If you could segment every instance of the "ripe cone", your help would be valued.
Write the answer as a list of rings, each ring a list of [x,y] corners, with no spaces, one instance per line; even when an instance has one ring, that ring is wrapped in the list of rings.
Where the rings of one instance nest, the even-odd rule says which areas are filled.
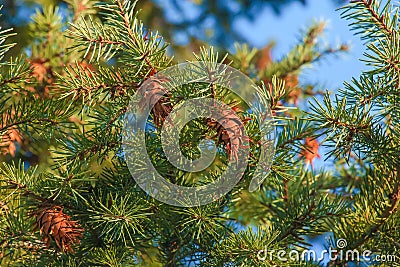
[[[167,93],[162,84],[168,80],[158,79],[151,76],[146,82],[144,90],[143,99],[139,102],[139,106],[144,109],[150,107],[154,117],[154,122],[156,126],[161,127],[168,115],[172,111],[173,107],[170,101],[170,97]]]
[[[9,154],[13,157],[15,157],[17,149],[16,147],[16,143],[17,143],[21,146],[23,144],[22,135],[16,126],[12,126],[5,130],[3,134],[1,135],[0,133],[0,155],[4,155]],[[4,114],[0,116],[2,120],[0,118],[0,128],[5,127],[5,126],[10,118],[10,115],[6,114]]]
[[[237,115],[230,110],[221,110],[220,119],[225,122],[223,126],[219,123],[213,119],[207,119],[207,125],[212,129],[217,131],[217,134],[211,138],[218,138],[218,143],[221,143],[225,145],[225,148],[229,155],[233,157],[236,162],[238,161],[238,156],[239,148],[243,148],[243,144],[245,141],[249,141],[249,137],[245,133],[243,122],[237,117]],[[233,109],[235,112],[239,109],[235,107]]]
[[[36,217],[35,226],[35,230],[39,230],[41,235],[43,236],[42,240],[46,245],[46,247],[50,247],[50,240],[53,239],[56,243],[57,247],[64,252],[73,252],[72,245],[79,244],[84,230],[76,221],[70,221],[71,217],[63,212],[63,208],[58,206],[45,206],[34,212],[31,214]]]

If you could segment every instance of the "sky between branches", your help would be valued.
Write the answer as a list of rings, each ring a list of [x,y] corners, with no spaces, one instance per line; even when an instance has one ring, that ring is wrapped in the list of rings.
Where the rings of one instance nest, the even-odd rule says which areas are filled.
[[[330,57],[311,69],[305,71],[302,77],[303,82],[321,83],[326,89],[333,90],[341,86],[345,80],[350,80],[353,76],[357,77],[361,72],[364,64],[357,59],[362,57],[364,49],[363,45],[359,38],[351,33],[348,26],[348,22],[340,18],[340,11],[334,11],[339,7],[333,1],[327,0],[309,0],[306,5],[296,2],[291,3],[281,10],[281,14],[276,14],[268,5],[260,10],[254,21],[250,21],[243,16],[238,16],[233,25],[233,30],[241,35],[249,44],[260,48],[266,45],[269,41],[276,40],[276,44],[273,54],[277,59],[285,55],[301,36],[299,30],[303,30],[315,20],[323,20],[328,22],[323,42],[326,42],[334,45],[343,42],[351,44],[351,51],[346,55],[336,58]],[[181,16],[171,3],[171,0],[156,0],[155,2],[162,7],[168,20],[175,22],[180,20]],[[191,1],[182,1],[181,5],[186,17],[191,18],[196,17],[198,12],[196,4]],[[183,44],[188,41],[187,36],[184,32],[175,33],[175,41]],[[197,25],[189,29],[190,33],[203,38],[201,35],[206,30]],[[211,35],[206,41],[212,44],[214,39]],[[208,25],[212,27],[211,21]]]

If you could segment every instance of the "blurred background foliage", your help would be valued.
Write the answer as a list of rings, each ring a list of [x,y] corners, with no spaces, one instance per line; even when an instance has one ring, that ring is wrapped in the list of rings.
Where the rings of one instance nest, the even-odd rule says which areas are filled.
[[[306,6],[309,2],[305,0],[212,0],[189,0],[185,1],[171,0],[140,0],[137,4],[137,10],[140,10],[140,19],[151,29],[157,30],[164,39],[171,43],[179,58],[186,58],[192,54],[193,50],[197,50],[201,45],[205,43],[223,48],[232,48],[234,43],[244,41],[242,34],[233,27],[235,19],[239,17],[244,18],[250,21],[254,21],[259,15],[261,10],[265,8],[270,8],[278,15],[288,8],[294,3],[300,3]],[[35,9],[48,6],[59,6],[67,16],[68,12],[68,1],[73,5],[76,1],[47,0],[4,0],[3,15],[0,19],[0,25],[4,28],[8,28],[12,27],[18,34],[13,38],[11,38],[7,41],[17,43],[20,49],[15,49],[8,55],[17,54],[29,42],[28,27],[31,15],[35,14]],[[94,5],[94,1],[88,0],[83,0],[77,9],[86,9]],[[185,35],[187,43],[180,42],[179,46],[174,38],[178,35]],[[347,1],[344,0],[330,0],[337,4],[338,7]]]

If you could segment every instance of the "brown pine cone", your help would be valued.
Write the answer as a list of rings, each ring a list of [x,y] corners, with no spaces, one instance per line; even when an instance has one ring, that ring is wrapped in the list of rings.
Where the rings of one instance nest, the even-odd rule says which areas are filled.
[[[232,157],[238,163],[238,153],[240,148],[244,148],[243,143],[250,140],[248,136],[245,133],[244,123],[240,119],[235,113],[239,109],[236,107],[232,107],[233,111],[231,110],[221,110],[220,120],[224,122],[224,127],[214,119],[207,119],[207,125],[212,129],[216,130],[217,134],[211,138],[217,138],[219,143],[225,144],[225,148],[231,158]]]
[[[31,214],[36,217],[35,226],[35,231],[39,229],[42,236],[42,240],[46,245],[47,248],[50,247],[50,240],[53,239],[56,243],[57,247],[64,252],[73,252],[72,245],[80,243],[80,238],[82,237],[84,230],[76,221],[70,221],[71,217],[63,212],[63,208],[59,206],[45,206],[34,212]]]
[[[168,80],[165,80],[153,77],[149,77],[145,82],[144,86],[143,99],[139,102],[139,106],[144,109],[152,107],[152,111],[154,119],[154,124],[159,127],[160,127],[168,116],[171,111],[172,111],[173,107],[170,101],[171,96],[167,92],[163,86],[163,84]]]

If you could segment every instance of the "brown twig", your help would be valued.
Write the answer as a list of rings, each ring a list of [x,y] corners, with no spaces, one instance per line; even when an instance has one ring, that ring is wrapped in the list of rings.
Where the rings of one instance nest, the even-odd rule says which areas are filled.
[[[299,141],[305,139],[306,137],[310,137],[310,134],[312,134],[312,132],[311,130],[297,135],[293,137],[278,145],[277,148],[282,149],[284,149],[287,145],[292,144],[296,141]]]
[[[86,40],[92,43],[104,44],[111,45],[124,45],[126,44],[122,41],[115,41],[104,39],[104,37],[103,36],[99,36],[98,39],[94,39],[86,38]]]
[[[121,16],[122,16],[124,24],[129,36],[132,40],[134,44],[137,44],[137,40],[130,26],[128,18],[126,15],[125,11],[124,13],[124,8],[122,2],[119,0],[118,3],[118,8]],[[149,51],[143,55],[142,58],[150,68],[151,69],[151,73],[155,73],[156,71],[156,70],[148,59],[148,57]]]
[[[102,150],[106,148],[113,148],[120,144],[119,142],[108,142],[110,143],[106,143],[96,144],[83,150],[84,151],[79,152],[74,156],[71,158],[71,162],[72,161],[76,159],[83,160],[85,155],[90,154],[88,153],[93,153],[93,154],[97,153]]]
[[[4,126],[1,126],[0,131],[1,132],[10,128],[14,126],[16,126],[22,124],[30,123],[35,124],[39,124],[45,122],[49,123],[53,125],[58,125],[59,122],[52,120],[51,120],[47,118],[36,118],[34,119],[29,119],[23,120],[8,124]]]
[[[26,185],[18,183],[19,182],[10,179],[8,182],[10,184],[11,188],[22,190],[24,196],[29,196],[42,202],[48,202],[52,203],[54,201],[50,199],[43,197],[28,189]]]
[[[357,125],[345,123],[346,122],[342,122],[335,118],[327,118],[328,121],[336,125],[344,128],[348,128],[351,132],[362,131],[369,129],[370,125],[366,124]]]
[[[368,10],[371,15],[375,20],[377,22],[380,24],[380,28],[385,30],[389,35],[392,35],[393,32],[392,31],[384,21],[384,15],[380,16],[378,15],[380,14],[376,13],[372,6],[372,0],[361,0],[362,3],[366,6]]]

